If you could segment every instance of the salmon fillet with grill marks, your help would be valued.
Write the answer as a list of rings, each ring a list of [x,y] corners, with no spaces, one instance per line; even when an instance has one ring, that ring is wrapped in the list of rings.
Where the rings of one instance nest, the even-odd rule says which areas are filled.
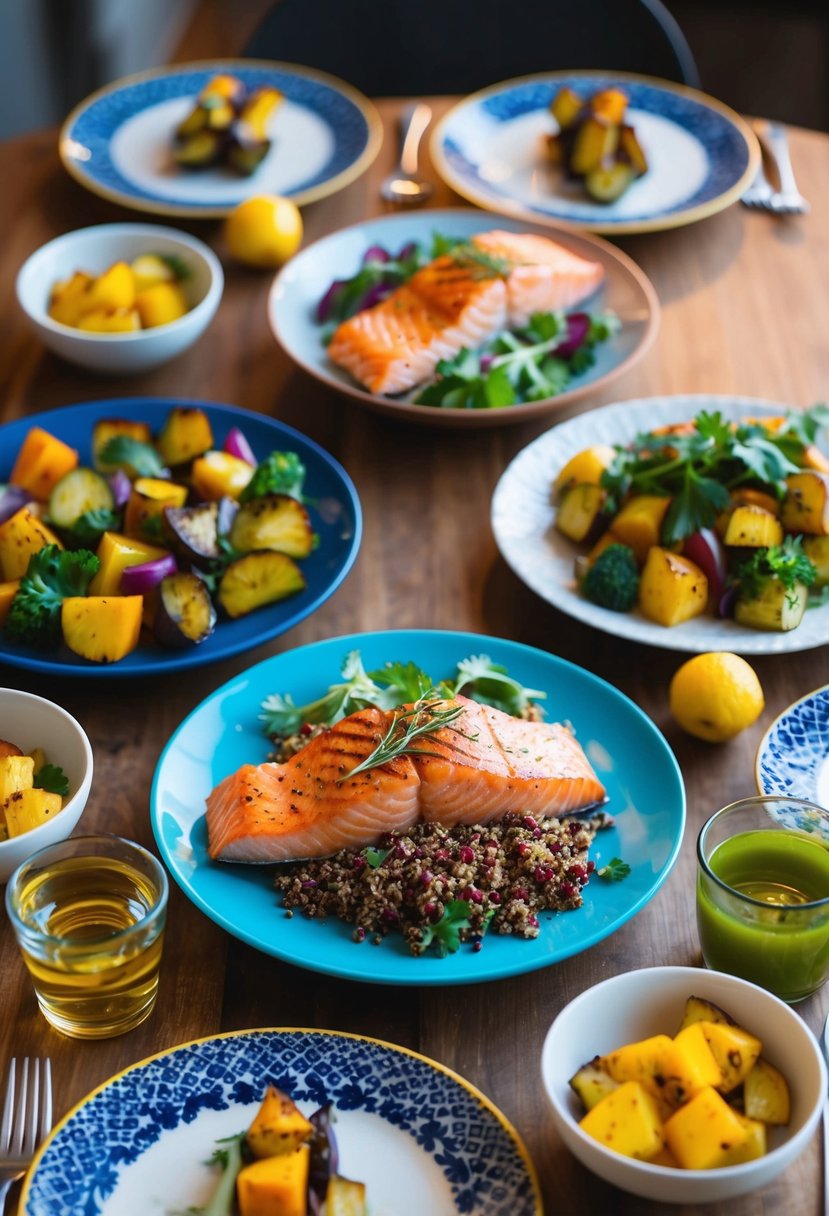
[[[396,394],[430,378],[439,360],[455,356],[464,346],[473,350],[506,326],[506,286],[500,277],[484,278],[474,270],[457,264],[450,256],[442,256],[423,268],[382,302],[344,321],[336,330],[327,351],[333,362],[342,366],[373,393]]]
[[[564,725],[527,722],[459,697],[464,712],[453,723],[417,740],[420,749],[431,754],[403,756],[350,778],[349,772],[369,756],[394,719],[393,711],[360,710],[313,739],[285,764],[246,765],[220,783],[206,801],[210,858],[230,861],[277,862],[330,855],[345,847],[358,849],[374,843],[385,832],[404,831],[422,819],[444,824],[488,822],[511,812],[530,813],[540,817],[555,817],[602,802],[606,793],[577,741]]]
[[[373,393],[397,394],[431,378],[439,361],[453,357],[463,348],[474,350],[506,328],[524,326],[533,313],[571,308],[592,293],[604,279],[604,267],[570,252],[547,237],[496,230],[474,235],[469,243],[494,260],[492,267],[466,258],[459,262],[444,254],[419,271],[382,302],[340,323],[328,348],[329,357]]]

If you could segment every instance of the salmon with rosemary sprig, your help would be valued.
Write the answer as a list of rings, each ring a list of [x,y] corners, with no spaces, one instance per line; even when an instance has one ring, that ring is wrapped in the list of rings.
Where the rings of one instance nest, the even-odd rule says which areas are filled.
[[[360,710],[313,738],[285,764],[246,765],[223,780],[206,800],[209,853],[212,859],[248,862],[278,862],[328,856],[345,847],[359,849],[373,844],[385,833],[405,830],[422,820],[445,824],[491,822],[514,810],[542,817],[557,817],[600,804],[606,793],[577,741],[565,726],[524,721],[459,696],[448,702],[433,702],[435,730],[424,729],[403,752],[388,743],[396,731],[404,735],[406,721],[431,725],[417,706],[405,706],[396,711]],[[391,757],[373,764],[373,757]]]
[[[454,357],[462,349],[475,350],[506,328],[526,325],[533,313],[570,308],[594,292],[604,277],[603,267],[570,252],[547,237],[495,230],[474,235],[468,244],[438,258],[420,270],[382,302],[343,321],[335,331],[328,349],[329,357],[373,393],[389,395],[401,393],[431,378],[439,361]]]

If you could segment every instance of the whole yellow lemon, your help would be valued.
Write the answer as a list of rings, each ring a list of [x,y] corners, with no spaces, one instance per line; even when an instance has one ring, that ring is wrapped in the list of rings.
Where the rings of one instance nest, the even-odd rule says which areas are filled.
[[[669,691],[670,710],[677,723],[689,734],[710,742],[726,742],[757,721],[765,706],[763,690],[754,669],[741,657],[729,652],[709,652],[695,656],[681,665],[672,678]]]
[[[290,199],[273,195],[260,195],[244,200],[227,217],[224,229],[225,242],[233,257],[250,266],[273,269],[282,266],[299,248],[303,235],[303,222],[299,209]]]

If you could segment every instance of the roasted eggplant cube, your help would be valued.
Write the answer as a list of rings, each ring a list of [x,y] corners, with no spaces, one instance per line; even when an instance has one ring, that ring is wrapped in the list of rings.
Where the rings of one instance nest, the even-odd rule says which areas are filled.
[[[217,164],[223,156],[226,144],[226,132],[204,128],[193,135],[175,140],[173,148],[173,157],[176,163],[183,168],[192,169],[206,168]]]
[[[297,500],[287,495],[273,493],[254,498],[240,506],[232,525],[229,538],[233,548],[244,553],[260,550],[273,550],[295,558],[307,557],[314,545],[314,534],[306,508]]]
[[[620,159],[629,164],[632,168],[635,176],[640,176],[647,172],[648,166],[647,158],[633,127],[624,123],[620,129],[618,154]]]
[[[163,579],[159,585],[153,620],[153,632],[160,643],[173,648],[183,648],[203,642],[213,632],[217,615],[207,586],[198,575],[188,572],[181,572]]]
[[[240,174],[244,176],[249,176],[254,173],[267,155],[271,147],[271,141],[267,139],[247,139],[237,128],[233,133],[228,143],[226,154],[227,163]]]
[[[184,561],[199,568],[206,568],[221,557],[219,538],[229,532],[237,507],[233,500],[225,498],[218,501],[165,509],[162,524],[163,538],[171,550]]]

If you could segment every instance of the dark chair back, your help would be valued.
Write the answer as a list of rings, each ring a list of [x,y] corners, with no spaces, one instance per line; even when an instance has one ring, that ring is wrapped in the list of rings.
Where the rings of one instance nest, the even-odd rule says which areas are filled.
[[[371,97],[434,94],[465,94],[515,76],[562,69],[606,69],[639,73],[699,86],[696,64],[680,28],[660,0],[474,0],[277,0],[244,50],[246,57],[281,60],[321,69],[343,78]]]

